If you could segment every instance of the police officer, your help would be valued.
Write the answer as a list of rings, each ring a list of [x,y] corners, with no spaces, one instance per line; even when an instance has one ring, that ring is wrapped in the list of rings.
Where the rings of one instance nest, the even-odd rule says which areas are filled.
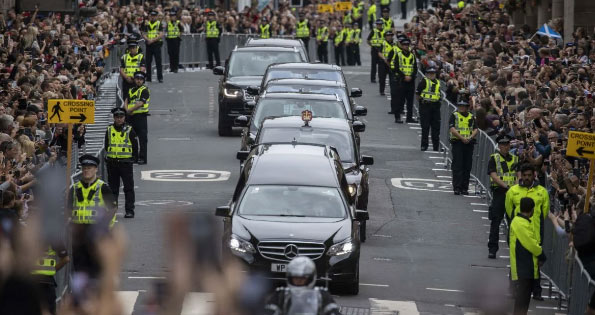
[[[81,272],[92,278],[97,278],[100,272],[100,266],[93,240],[93,231],[89,228],[93,225],[99,224],[113,226],[117,209],[117,201],[113,199],[113,194],[110,188],[102,180],[97,177],[97,173],[100,162],[99,158],[88,154],[79,157],[79,161],[82,166],[82,173],[81,180],[74,184],[69,192],[68,201],[69,209],[71,213],[72,233],[72,258],[73,268],[75,272]],[[101,230],[98,226],[95,231]]]
[[[474,115],[468,111],[469,107],[468,103],[460,100],[457,104],[457,110],[451,116],[449,120],[450,139],[452,154],[452,184],[455,195],[468,195],[469,179],[472,166],[472,157],[474,145],[474,139],[478,131]]]
[[[268,23],[268,19],[266,16],[262,16],[261,18],[261,22],[259,25],[259,30],[260,38],[263,39],[267,39],[271,37],[271,33],[270,24]]]
[[[383,65],[379,56],[380,51],[381,52],[384,40],[383,23],[381,19],[375,21],[376,28],[369,28],[372,30],[369,34],[367,40],[368,45],[371,47],[371,82],[376,84],[376,77],[377,69],[378,67],[378,72]]]
[[[128,95],[125,96],[124,105],[127,115],[127,122],[134,130],[138,137],[139,143],[138,164],[141,165],[147,164],[147,150],[148,134],[147,117],[149,113],[150,93],[149,89],[144,84],[145,75],[141,72],[136,72],[134,78],[136,86],[134,88],[130,89]]]
[[[285,315],[286,314],[309,314],[332,315],[340,315],[340,308],[326,289],[322,287],[315,287],[316,277],[316,266],[310,258],[303,256],[298,256],[290,261],[287,267],[286,278],[287,276],[287,286],[278,288],[267,300],[265,304],[265,314]]]
[[[138,143],[135,131],[130,126],[125,123],[126,111],[122,108],[117,107],[111,110],[115,122],[107,128],[104,141],[104,147],[107,151],[106,160],[107,163],[108,183],[114,195],[114,199],[118,200],[120,184],[120,178],[124,184],[125,205],[125,218],[133,218],[135,214],[134,212],[135,206],[135,198],[133,172],[133,162],[137,161],[138,157]]]
[[[133,77],[135,72],[145,70],[144,63],[144,56],[141,52],[140,54],[138,44],[136,40],[127,40],[128,48],[126,53],[122,56],[121,60],[120,75],[122,78],[122,95],[127,95],[130,88],[134,86],[134,81]]]
[[[345,64],[344,48],[345,46],[345,31],[342,27],[341,25],[337,25],[337,31],[336,29],[333,40],[335,49],[335,60],[337,65],[340,66],[344,66]]]
[[[56,313],[56,287],[55,274],[70,261],[65,247],[61,243],[56,245],[46,245],[43,255],[38,259],[31,273],[33,278],[36,283],[41,296],[42,302],[49,313],[55,315]]]
[[[357,23],[357,28],[361,29],[362,24],[363,14],[365,8],[365,4],[363,0],[354,0],[353,3],[351,13],[354,25],[355,28],[355,23]]]
[[[536,174],[535,169],[531,164],[527,163],[520,166],[520,179],[518,184],[513,186],[507,191],[506,196],[505,204],[507,219],[513,219],[520,211],[520,199],[523,197],[530,197],[534,202],[535,206],[533,214],[530,218],[533,229],[534,237],[541,246],[544,234],[544,227],[545,221],[548,217],[550,208],[550,201],[547,189],[540,185],[536,180]],[[537,300],[543,300],[541,293],[541,287],[539,281],[535,281],[533,288],[533,298]]]
[[[376,0],[370,0],[370,5],[367,11],[367,13],[369,28],[371,30],[374,28],[374,24],[377,20],[377,11]]]
[[[353,24],[353,32],[351,40],[353,59],[355,65],[361,66],[360,50],[361,38],[361,30],[360,26],[357,22]]]
[[[440,147],[439,139],[440,131],[440,101],[441,97],[440,92],[440,81],[436,79],[436,68],[428,68],[426,72],[427,77],[421,80],[417,88],[417,93],[418,97],[420,120],[422,130],[421,139],[421,150],[425,152],[428,148],[428,138],[431,128],[431,136],[434,151],[439,151]]]
[[[380,6],[381,12],[385,12],[383,11],[387,10],[387,12],[390,12],[390,8],[391,0],[380,0]]]
[[[510,153],[510,145],[511,137],[505,134],[497,136],[496,141],[498,145],[498,151],[491,155],[488,164],[488,174],[490,178],[492,194],[492,201],[489,210],[488,216],[491,221],[489,238],[488,243],[488,249],[489,251],[488,258],[492,259],[496,259],[496,254],[499,248],[499,237],[500,225],[506,210],[505,205],[506,193],[508,189],[516,184],[517,179],[518,157]]]
[[[407,14],[407,0],[400,0],[401,15],[401,19],[406,20]]]
[[[219,51],[219,46],[220,36],[222,32],[221,27],[216,20],[216,15],[214,11],[210,11],[207,13],[206,32],[206,43],[207,49],[208,63],[207,68],[212,70],[213,66],[213,60],[214,58],[217,66],[221,66]]]
[[[390,75],[390,56],[393,50],[393,31],[389,30],[384,33],[384,39],[381,50],[379,50],[378,55],[379,61],[378,65],[379,81],[379,89],[380,95],[385,96],[386,79],[387,75]],[[392,90],[392,81],[389,82],[390,86]],[[389,80],[392,80],[392,76],[389,76]],[[392,115],[392,110],[388,113]],[[391,102],[392,105],[392,99]]]
[[[299,16],[299,20],[296,25],[296,38],[301,39],[306,49],[307,53],[309,53],[309,49],[310,27],[309,21],[305,18],[305,13],[300,11]]]
[[[316,36],[317,44],[317,56],[319,61],[323,63],[328,63],[328,44],[329,32],[328,28],[324,23],[323,19],[319,19],[317,22]]]
[[[354,30],[352,27],[351,23],[345,23],[344,26],[345,39],[344,40],[345,53],[347,58],[347,65],[352,66],[354,65],[353,45],[353,40]]]
[[[535,202],[531,197],[519,196],[519,213],[512,220],[510,227],[510,255],[511,277],[514,287],[514,315],[527,314],[530,302],[532,289],[535,285],[539,285],[539,269],[547,259],[539,242],[535,237],[534,225],[533,222]]]
[[[351,13],[351,11],[345,11],[343,16],[343,20],[342,21],[343,25],[350,24],[354,23],[353,22],[353,19]]]
[[[395,24],[391,17],[390,19],[389,12],[391,11],[387,8],[383,8],[382,10],[382,14],[381,19],[383,22],[383,31],[385,32],[389,30],[390,30],[394,32],[395,30]]]
[[[394,99],[396,94],[396,101],[395,108],[393,108],[396,123],[403,123],[401,118],[405,105],[407,110],[406,119],[406,123],[418,123],[413,117],[413,105],[415,90],[415,78],[417,74],[417,62],[414,54],[409,49],[410,40],[407,38],[403,38],[399,41],[400,49],[393,49],[391,56],[391,69],[397,89],[397,93],[394,95],[391,89],[391,94]]]
[[[152,9],[149,20],[145,23],[143,35],[146,45],[146,54],[145,65],[147,76],[146,82],[152,82],[152,69],[151,69],[153,58],[154,56],[157,70],[157,78],[159,82],[163,82],[161,49],[163,43],[162,39],[164,34],[162,25],[160,20],[158,20],[158,12]]]
[[[177,15],[177,11],[171,10],[168,17],[167,24],[166,41],[169,59],[170,65],[170,71],[174,73],[178,73],[179,64],[180,46],[181,42],[180,21]]]

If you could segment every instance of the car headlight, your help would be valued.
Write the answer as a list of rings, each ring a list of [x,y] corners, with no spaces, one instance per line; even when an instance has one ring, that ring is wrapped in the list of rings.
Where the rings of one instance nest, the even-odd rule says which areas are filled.
[[[223,91],[225,96],[231,98],[237,98],[243,95],[242,89],[237,88],[233,88],[225,87]]]
[[[348,191],[351,197],[354,197],[357,193],[357,185],[355,184],[349,184],[348,187]]]
[[[350,240],[347,241],[342,243],[336,244],[330,247],[327,253],[327,255],[332,256],[336,256],[345,255],[350,253],[354,251],[355,247],[355,244]]]
[[[229,241],[228,245],[231,250],[236,252],[243,253],[248,253],[252,254],[256,252],[255,248],[253,246],[250,242],[243,240],[234,235],[232,235]]]

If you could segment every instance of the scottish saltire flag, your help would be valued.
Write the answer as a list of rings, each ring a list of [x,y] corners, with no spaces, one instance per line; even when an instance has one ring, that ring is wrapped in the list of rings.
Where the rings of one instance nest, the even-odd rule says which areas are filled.
[[[536,33],[540,35],[541,35],[557,39],[562,39],[562,36],[558,33],[550,28],[547,24],[544,24]]]

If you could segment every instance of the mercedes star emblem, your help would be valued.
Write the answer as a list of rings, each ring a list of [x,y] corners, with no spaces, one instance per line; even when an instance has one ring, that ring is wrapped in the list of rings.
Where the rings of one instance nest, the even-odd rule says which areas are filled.
[[[293,244],[290,244],[285,247],[284,252],[285,257],[291,260],[299,255],[299,250],[297,246]]]

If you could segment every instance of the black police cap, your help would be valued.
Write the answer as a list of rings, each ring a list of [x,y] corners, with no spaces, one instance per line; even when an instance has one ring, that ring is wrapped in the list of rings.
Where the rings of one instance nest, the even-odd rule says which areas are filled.
[[[136,71],[134,74],[134,78],[140,78],[145,79],[145,73],[141,71]]]
[[[125,115],[126,113],[124,109],[120,107],[116,107],[111,110],[111,113],[115,116],[121,115]]]
[[[138,42],[135,40],[128,40],[127,43],[128,46],[131,47],[136,47],[138,46]]]
[[[383,20],[381,19],[377,19],[375,23],[376,24],[384,24]]]
[[[513,138],[506,134],[501,134],[503,135],[499,135],[496,139],[496,142],[499,144],[507,144],[511,142],[512,139]]]
[[[387,31],[383,34],[386,36],[391,36],[395,34],[391,31]]]
[[[79,159],[80,164],[84,166],[88,165],[98,167],[100,162],[99,158],[89,154],[82,155]]]
[[[383,8],[382,10],[383,14],[385,12],[389,12],[391,11],[387,8]]]
[[[435,68],[431,67],[427,69],[426,72],[426,73],[430,74],[428,73],[437,73],[437,70]]]
[[[469,106],[469,103],[461,100],[462,101],[457,102],[457,106]]]
[[[155,16],[159,15],[157,14],[159,13],[155,10],[151,10],[150,13],[150,15]]]
[[[207,14],[207,16],[215,16],[216,15],[214,11],[209,11]]]
[[[403,38],[399,39],[399,42],[402,44],[406,44],[408,45],[412,42],[407,38]]]
[[[169,13],[170,16],[174,16],[177,15],[177,11],[175,10],[170,10]]]

